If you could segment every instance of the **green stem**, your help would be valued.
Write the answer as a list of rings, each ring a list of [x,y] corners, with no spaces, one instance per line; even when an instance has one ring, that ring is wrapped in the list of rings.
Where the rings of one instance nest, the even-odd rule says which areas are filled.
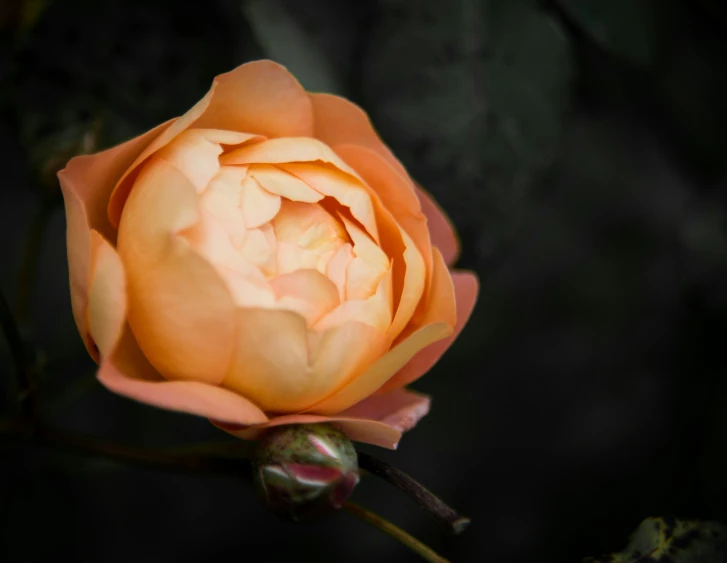
[[[37,398],[35,393],[36,387],[32,371],[28,363],[25,347],[17,324],[9,305],[2,292],[0,290],[0,324],[8,344],[15,373],[19,398],[21,406],[21,412],[31,420],[33,420],[37,411]]]
[[[347,502],[343,507],[351,514],[377,528],[393,538],[420,556],[426,561],[433,563],[450,563],[446,559],[442,557],[430,548],[418,540],[379,515],[360,506],[351,502]]]

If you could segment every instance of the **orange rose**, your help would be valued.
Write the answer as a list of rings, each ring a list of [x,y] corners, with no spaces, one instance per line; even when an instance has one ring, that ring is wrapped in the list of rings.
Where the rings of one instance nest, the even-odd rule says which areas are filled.
[[[476,299],[477,283],[474,274],[448,270],[458,251],[456,236],[446,217],[425,192],[415,187],[407,173],[375,133],[364,111],[336,95],[308,94],[284,68],[270,61],[257,61],[218,77],[205,97],[188,112],[124,144],[95,155],[73,158],[59,175],[65,201],[73,316],[90,354],[99,362],[98,378],[109,390],[155,406],[201,415],[241,438],[256,438],[265,428],[282,424],[335,421],[352,439],[390,447],[429,410],[429,398],[403,389],[433,366],[466,322]]]

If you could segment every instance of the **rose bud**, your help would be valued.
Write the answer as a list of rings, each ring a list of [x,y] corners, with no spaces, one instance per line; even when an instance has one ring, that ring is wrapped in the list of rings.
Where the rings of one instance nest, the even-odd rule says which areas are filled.
[[[185,114],[119,146],[97,154],[75,157],[59,175],[65,204],[71,295],[75,321],[90,354],[99,362],[98,380],[112,391],[155,406],[204,416],[237,437],[254,440],[274,426],[332,421],[352,439],[390,448],[429,411],[429,398],[405,389],[435,364],[467,322],[479,288],[474,274],[450,269],[459,251],[454,228],[429,194],[414,183],[403,166],[377,136],[363,109],[340,97],[306,92],[283,67],[270,61],[256,61],[217,77],[210,91]]]
[[[342,431],[329,424],[304,424],[274,428],[261,440],[253,460],[255,485],[266,504],[283,517],[297,521],[311,519],[341,508],[352,492],[359,480],[357,455],[352,443]]]

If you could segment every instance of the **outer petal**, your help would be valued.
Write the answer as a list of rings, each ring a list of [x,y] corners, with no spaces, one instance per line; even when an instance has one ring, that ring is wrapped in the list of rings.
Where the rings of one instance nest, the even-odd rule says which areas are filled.
[[[454,290],[451,278],[439,252],[435,249],[435,268],[427,303],[427,309],[418,328],[407,334],[388,352],[379,359],[361,375],[349,381],[347,385],[310,409],[311,412],[326,414],[336,413],[353,405],[367,397],[383,386],[390,378],[407,364],[415,354],[431,344],[452,334],[456,320],[455,314]]]
[[[371,122],[365,111],[357,105],[339,96],[323,93],[309,93],[312,102],[314,121],[314,136],[330,146],[350,144],[363,146],[376,152],[385,159],[403,176],[408,176],[405,168],[384,143],[375,131]]]
[[[71,295],[74,319],[89,352],[93,355],[93,346],[89,339],[86,315],[91,247],[90,229],[95,229],[104,237],[113,242],[116,238],[116,234],[107,217],[106,210],[108,199],[118,179],[144,149],[159,135],[169,127],[172,122],[167,122],[141,136],[115,147],[92,156],[81,156],[71,159],[67,165],[58,175],[64,199],[67,222],[67,241]]]
[[[264,60],[247,63],[215,78],[209,92],[192,108],[175,122],[174,126],[138,157],[117,186],[109,204],[109,219],[117,226],[125,202],[140,164],[155,152],[163,147],[189,127],[230,130],[272,137],[285,136],[313,136],[313,118],[310,100],[302,87],[283,66],[271,61]]]
[[[123,266],[119,257],[111,245],[96,232],[92,232],[92,266],[90,278],[89,305],[88,315],[91,334],[100,352],[102,360],[98,374],[99,381],[112,391],[151,405],[217,419],[239,424],[255,424],[267,421],[267,418],[261,410],[245,399],[224,389],[198,382],[172,382],[164,380],[151,365],[141,351],[125,319],[127,302],[125,290],[126,285]]]
[[[91,262],[88,297],[88,306],[87,313],[89,333],[100,355],[107,355],[113,350],[120,336],[121,329],[126,321],[126,284],[124,267],[116,251],[95,229],[91,233]]]
[[[313,136],[313,117],[311,103],[305,91],[298,81],[281,65],[269,60],[261,60],[244,64],[229,72],[216,77],[213,85],[216,89],[208,108],[194,125],[194,127],[227,129],[264,135],[269,137],[300,136]]]
[[[460,251],[460,244],[455,230],[451,222],[445,213],[430,194],[421,186],[417,185],[417,191],[421,204],[422,211],[426,217],[432,243],[435,246],[441,251],[446,263],[450,266],[455,262],[459,255]]]
[[[236,424],[260,424],[268,420],[264,413],[250,401],[232,392],[219,387],[196,381],[168,381],[163,379],[149,363],[138,346],[130,329],[127,325],[120,341],[112,355],[103,358],[98,375],[99,381],[111,391],[143,403],[166,409],[183,412]]]
[[[215,424],[233,435],[243,439],[257,439],[272,427],[283,425],[326,422],[336,424],[353,440],[391,449],[396,449],[402,433],[413,427],[429,410],[430,400],[427,396],[400,389],[388,394],[371,397],[345,411],[333,416],[324,416],[301,414],[289,415],[277,417],[264,424],[243,428],[222,424],[216,420]]]
[[[234,302],[225,282],[212,265],[194,251],[178,233],[196,224],[200,217],[198,196],[193,185],[173,164],[156,158],[148,164],[140,175],[126,205],[119,230],[118,249],[127,271],[129,303],[129,322],[142,349],[153,365],[168,379],[184,379],[220,383],[231,361],[235,341]]]
[[[452,277],[456,299],[457,315],[457,322],[452,335],[425,348],[416,354],[399,372],[383,385],[379,392],[388,393],[395,389],[408,385],[423,375],[431,369],[456,339],[468,321],[476,302],[479,287],[477,278],[472,272],[453,272]]]
[[[296,412],[304,410],[329,394],[344,381],[358,373],[382,352],[383,335],[365,324],[352,322],[320,332],[308,332],[304,317],[291,311],[262,309],[237,309],[237,343],[233,362],[223,385],[251,399],[267,412]]]

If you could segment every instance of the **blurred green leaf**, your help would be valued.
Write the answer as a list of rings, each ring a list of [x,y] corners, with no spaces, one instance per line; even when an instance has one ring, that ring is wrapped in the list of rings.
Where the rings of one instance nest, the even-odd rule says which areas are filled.
[[[571,45],[558,24],[531,3],[523,0],[457,0],[446,4],[433,0],[411,3],[388,0],[370,43],[364,79],[367,106],[381,134],[420,182],[433,191],[448,211],[460,219],[460,226],[481,232],[483,223],[490,238],[481,240],[479,253],[489,254],[501,239],[507,239],[516,230],[534,183],[542,177],[558,153],[563,122],[570,99],[572,71]]]
[[[605,50],[640,65],[646,65],[651,61],[655,47],[656,12],[659,3],[664,3],[664,0],[555,0],[579,26],[589,36]]]
[[[300,3],[293,4],[284,0],[243,0],[241,6],[254,34],[267,57],[286,66],[307,90],[332,93],[343,93],[342,76],[334,71],[330,55],[331,51],[322,48],[321,44],[315,41],[312,30],[304,26],[296,8]],[[335,17],[331,22],[330,11],[325,9],[325,4],[331,4],[326,0],[318,0],[314,2],[306,1],[305,6],[307,12],[314,11],[329,17],[329,29],[334,32],[341,27]],[[345,43],[352,36],[348,35],[342,38]],[[316,6],[323,7],[316,11]]]
[[[587,557],[583,563],[722,563],[727,560],[727,527],[719,523],[713,522],[686,521],[663,517],[645,519],[631,536],[629,543],[623,552],[599,557]]]

